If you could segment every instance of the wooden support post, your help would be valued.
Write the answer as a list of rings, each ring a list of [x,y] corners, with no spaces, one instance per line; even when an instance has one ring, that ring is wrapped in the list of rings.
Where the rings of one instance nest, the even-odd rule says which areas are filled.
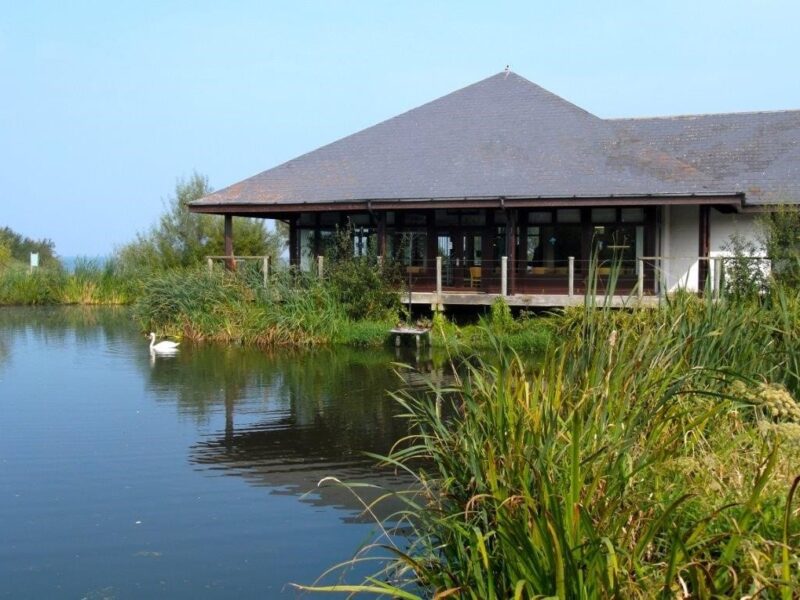
[[[232,215],[226,214],[224,217],[224,253],[226,257],[226,265],[229,270],[235,270],[236,267],[234,258],[233,233],[233,226]]]
[[[572,256],[568,256],[568,296],[570,297],[574,296],[574,270],[575,258]]]
[[[324,259],[323,255],[319,255],[317,258],[317,273],[319,278],[322,279],[324,274],[324,266],[323,268]]]
[[[482,243],[481,241],[482,257],[481,267],[482,269],[481,286],[484,292],[488,292],[492,290],[494,284],[494,280],[492,274],[495,268],[495,245],[496,233],[494,225],[494,213],[493,209],[484,209],[485,217],[485,225],[482,232]]]
[[[207,265],[209,274],[213,273],[213,259],[209,257],[208,259],[207,257]]]
[[[262,260],[262,267],[263,283],[265,288],[267,287],[269,278],[270,264],[270,256],[264,256]]]
[[[501,257],[501,295],[504,297],[508,295],[508,260],[506,256]]]
[[[436,260],[436,284],[437,304],[441,303],[442,285],[442,257],[437,255]]]
[[[377,246],[377,253],[380,258],[386,255],[386,212],[380,212],[375,214],[376,222]]]
[[[511,209],[507,211],[506,226],[506,256],[511,264],[511,268],[507,275],[508,281],[507,286],[507,290],[510,294],[514,294],[516,290],[516,258],[517,236],[517,209]]]
[[[638,298],[642,300],[644,293],[644,262],[642,258],[637,258],[637,288]]]
[[[697,282],[698,291],[702,293],[706,287],[709,269],[709,262],[707,259],[710,249],[710,206],[699,206],[699,249],[698,272],[698,284]]]
[[[431,272],[430,270],[433,266],[433,257],[437,256],[438,243],[435,226],[435,212],[431,210],[426,212],[427,233],[426,234],[426,260],[424,266],[426,278],[430,277]]]
[[[295,267],[300,265],[299,257],[298,234],[297,219],[293,216],[289,221],[289,256],[290,266]]]

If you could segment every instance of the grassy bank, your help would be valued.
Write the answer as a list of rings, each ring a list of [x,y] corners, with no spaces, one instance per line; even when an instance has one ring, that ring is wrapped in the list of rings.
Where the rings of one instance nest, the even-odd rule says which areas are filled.
[[[32,271],[22,267],[0,270],[0,305],[133,305],[135,317],[144,331],[153,329],[165,334],[193,340],[254,345],[260,347],[342,344],[354,346],[380,346],[387,342],[389,330],[402,319],[401,305],[396,295],[372,266],[347,264],[339,279],[319,280],[310,274],[275,272],[265,290],[259,272],[245,268],[236,275],[219,270],[209,273],[206,268],[150,269],[127,269],[112,261],[102,266],[89,262],[78,263],[71,274],[60,268],[43,268]],[[526,352],[542,352],[547,346],[553,331],[549,319],[513,319],[507,305],[500,303],[477,323],[459,326],[440,315],[423,324],[433,328],[432,342],[435,346],[464,351],[487,347],[486,326],[513,348]]]
[[[119,305],[132,303],[139,294],[143,283],[151,273],[121,268],[117,263],[110,261],[103,265],[90,261],[79,261],[71,273],[57,265],[34,269],[31,273],[28,267],[21,265],[12,265],[0,270],[0,305],[16,305],[29,306],[82,304],[87,305]]]
[[[295,347],[334,344],[365,346],[383,343],[389,330],[394,324],[392,314],[386,309],[376,309],[360,318],[353,318],[330,285],[306,274],[286,272],[275,273],[265,289],[257,272],[233,274],[221,271],[212,273],[202,270],[167,272],[148,280],[139,299],[134,306],[134,314],[143,329],[152,329],[198,342],[209,341],[250,345],[260,347],[291,346]]]
[[[385,524],[388,532],[361,556],[375,558],[375,550],[389,548],[388,565],[363,585],[348,589],[397,597],[522,598],[795,598],[800,585],[800,505],[797,490],[800,473],[800,345],[795,334],[800,324],[800,299],[796,292],[773,288],[769,296],[714,303],[681,294],[660,310],[572,310],[565,312],[553,344],[535,371],[498,342],[499,365],[470,365],[455,389],[437,389],[427,396],[400,394],[412,434],[384,462],[417,476],[420,492],[403,498],[408,508]],[[394,539],[391,528],[399,528],[405,541],[410,530],[411,547]]]

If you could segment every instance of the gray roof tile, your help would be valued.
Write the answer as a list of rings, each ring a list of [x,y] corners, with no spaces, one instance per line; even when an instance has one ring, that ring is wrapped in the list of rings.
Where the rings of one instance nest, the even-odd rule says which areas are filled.
[[[287,204],[377,200],[480,197],[549,197],[746,192],[757,203],[776,198],[800,202],[800,111],[654,119],[603,120],[511,72],[505,71],[215,192],[193,205],[258,204],[277,207]]]

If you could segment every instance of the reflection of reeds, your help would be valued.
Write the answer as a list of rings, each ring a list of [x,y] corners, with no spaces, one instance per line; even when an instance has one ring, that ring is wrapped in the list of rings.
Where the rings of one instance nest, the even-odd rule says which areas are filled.
[[[406,394],[397,396],[414,433],[384,461],[415,474],[421,490],[393,520],[414,530],[410,547],[393,544],[390,527],[377,545],[390,549],[383,570],[360,586],[347,589],[407,597],[440,595],[474,598],[640,598],[793,597],[800,574],[800,528],[793,496],[799,482],[800,449],[793,442],[792,416],[797,392],[800,354],[794,335],[800,315],[800,301],[795,293],[776,289],[771,297],[726,304],[680,294],[658,310],[573,309],[564,313],[557,339],[531,377],[530,368],[499,343],[495,351],[503,358],[498,366],[474,365],[454,391],[434,389],[431,397]],[[747,396],[731,391],[736,380],[750,392]],[[416,461],[430,461],[427,469],[414,466]]]

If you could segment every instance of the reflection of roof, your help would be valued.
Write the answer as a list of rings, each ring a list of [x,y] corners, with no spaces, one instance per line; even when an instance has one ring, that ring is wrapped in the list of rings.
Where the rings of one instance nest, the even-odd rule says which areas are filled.
[[[331,483],[318,488],[318,482],[327,477],[334,477],[348,483],[368,483],[388,490],[397,491],[408,488],[412,481],[405,473],[400,474],[377,466],[377,461],[351,449],[348,442],[336,443],[329,432],[321,431],[319,426],[299,427],[286,424],[286,429],[271,422],[268,427],[255,427],[195,444],[192,448],[191,463],[212,470],[218,469],[241,476],[253,485],[272,487],[276,493],[304,494],[313,492],[304,498],[310,503],[359,511],[363,508],[350,491]],[[380,491],[361,488],[358,493],[370,502],[384,493]],[[400,508],[396,502],[386,502],[380,509],[380,515],[385,516]],[[388,452],[389,448],[377,447],[373,443],[371,451],[377,453]],[[402,434],[398,431],[391,439],[396,439]]]
[[[549,198],[746,193],[749,202],[763,202],[778,196],[800,202],[800,111],[633,120],[603,120],[511,72],[500,73],[221,190],[193,203],[194,208],[244,204],[279,207],[289,205],[345,202],[479,199],[490,198]]]

